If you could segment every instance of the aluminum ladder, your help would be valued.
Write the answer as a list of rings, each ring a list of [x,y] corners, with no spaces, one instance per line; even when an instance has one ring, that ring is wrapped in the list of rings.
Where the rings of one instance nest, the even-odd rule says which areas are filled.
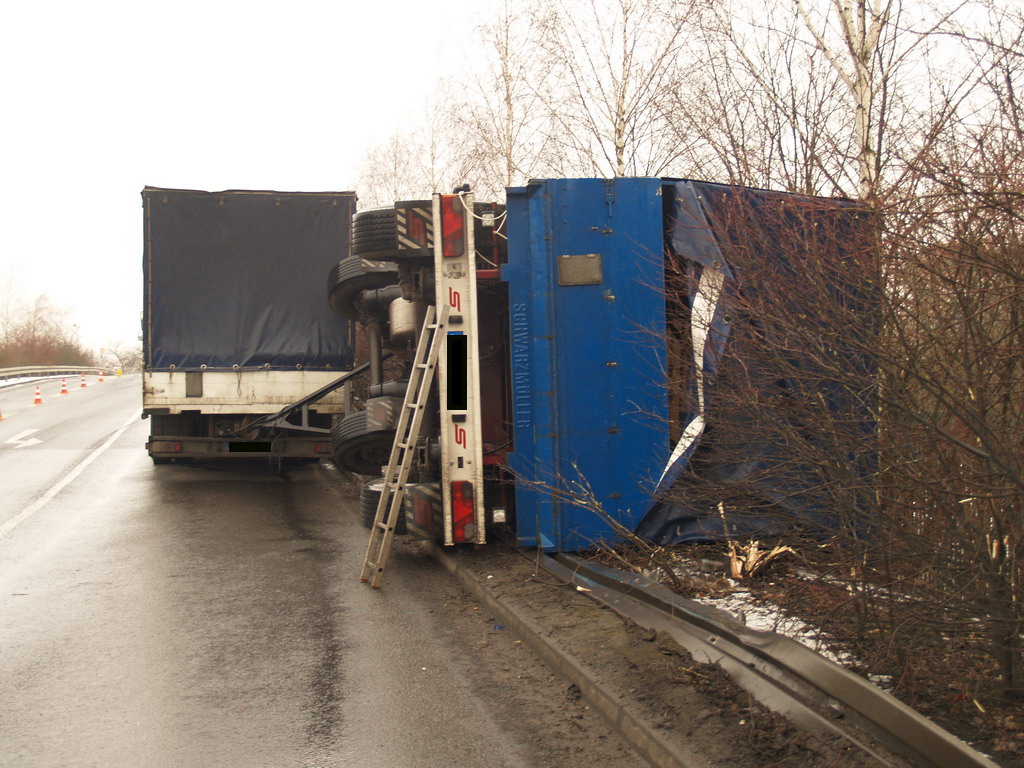
[[[441,308],[439,317],[434,306],[428,307],[416,351],[383,484],[360,577],[361,581],[376,589],[380,587],[402,506],[408,476],[437,363],[441,342],[445,335],[449,307],[445,305]]]

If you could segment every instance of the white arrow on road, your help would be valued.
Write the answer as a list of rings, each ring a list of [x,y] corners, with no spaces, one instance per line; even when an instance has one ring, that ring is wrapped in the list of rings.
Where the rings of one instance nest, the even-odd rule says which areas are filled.
[[[28,436],[38,431],[38,429],[27,429],[14,436],[6,441],[5,444],[13,444],[18,448],[34,445],[43,442],[39,439],[30,437]]]

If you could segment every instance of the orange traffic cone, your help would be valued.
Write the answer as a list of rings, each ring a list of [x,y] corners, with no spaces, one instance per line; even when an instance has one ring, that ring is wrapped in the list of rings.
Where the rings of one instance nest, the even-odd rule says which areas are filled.
[[[80,388],[86,388],[87,386],[85,375],[84,372],[81,376],[81,381]]]
[[[66,380],[62,378],[61,383],[61,389],[59,394],[63,395],[65,394],[69,394],[67,387]]]
[[[4,420],[5,418],[2,413],[2,410],[0,410],[0,420]]]
[[[40,387],[38,384],[35,389],[35,395],[33,405],[43,404]]]
[[[103,383],[104,381],[104,375],[102,371],[99,373],[98,383]]]

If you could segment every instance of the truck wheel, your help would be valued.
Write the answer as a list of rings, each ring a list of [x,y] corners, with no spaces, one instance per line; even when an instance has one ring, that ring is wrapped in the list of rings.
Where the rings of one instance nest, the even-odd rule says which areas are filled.
[[[360,495],[360,508],[362,524],[368,529],[372,529],[379,500],[384,490],[384,478],[380,477],[369,481],[363,485]],[[396,535],[405,535],[407,532],[404,514],[400,514],[395,529]]]
[[[377,289],[398,283],[398,272],[394,266],[373,264],[358,258],[348,258],[338,263],[331,271],[328,278],[328,295],[330,306],[335,313],[347,319],[358,320],[360,316],[359,297],[363,291]]]
[[[393,208],[370,209],[356,213],[352,220],[352,238],[351,247],[352,255],[367,259],[397,262],[433,260],[431,213],[433,203],[428,200],[402,203],[401,209]]]
[[[359,411],[348,415],[332,428],[332,458],[337,466],[353,473],[372,476],[380,473],[381,467],[387,465],[395,435],[394,430],[381,429],[369,425],[366,411]]]

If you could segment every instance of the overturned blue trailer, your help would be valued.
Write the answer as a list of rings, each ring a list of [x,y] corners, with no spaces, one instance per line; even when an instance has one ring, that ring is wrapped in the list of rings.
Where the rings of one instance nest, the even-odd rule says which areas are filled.
[[[863,213],[849,201],[799,196],[685,180],[619,179],[542,181],[508,192],[509,261],[502,272],[509,285],[511,366],[515,449],[508,461],[517,478],[516,522],[519,544],[572,552],[633,532],[661,544],[723,536],[721,499],[742,495],[746,506],[728,511],[728,534],[779,532],[799,523],[816,528],[836,526],[834,499],[806,441],[818,442],[815,430],[841,435],[840,458],[851,478],[863,478],[871,467],[872,410],[870,406],[871,252]],[[741,414],[745,386],[762,410],[780,418],[766,424],[761,414]],[[718,370],[734,342],[741,376]],[[715,495],[695,492],[702,472],[712,476]],[[809,424],[808,408],[828,414],[827,424]],[[788,338],[769,338],[766,329],[781,329]],[[806,408],[791,406],[793,397],[804,397]]]
[[[493,525],[512,525],[518,545],[552,551],[581,551],[634,534],[661,544],[783,529],[795,523],[821,527],[836,524],[834,511],[850,501],[834,497],[872,469],[870,367],[871,250],[863,213],[850,201],[800,196],[679,179],[620,178],[539,180],[507,191],[506,205],[476,203],[465,191],[356,214],[353,221],[353,255],[379,265],[329,286],[335,310],[375,322],[385,348],[410,357],[415,333],[403,335],[429,304],[445,317],[438,381],[406,493],[405,519],[409,533],[445,543],[484,542]],[[395,413],[404,373],[395,382],[375,381],[365,410],[377,414]],[[380,458],[403,439],[386,415],[373,418]],[[368,507],[381,493],[371,482]],[[826,414],[824,423],[813,423],[812,410]],[[813,449],[832,451],[825,461]]]

